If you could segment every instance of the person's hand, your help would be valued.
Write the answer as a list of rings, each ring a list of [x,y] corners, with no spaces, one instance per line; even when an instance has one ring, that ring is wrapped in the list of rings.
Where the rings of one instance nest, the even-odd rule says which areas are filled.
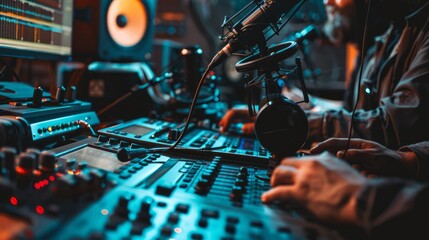
[[[254,124],[252,120],[249,116],[249,112],[247,108],[231,108],[220,121],[219,124],[220,128],[220,132],[223,133],[230,131],[234,124],[234,128],[238,127],[241,129],[235,129],[231,132],[241,133],[244,134],[249,135],[254,133]]]
[[[274,171],[271,180],[272,189],[264,193],[261,198],[264,203],[275,201],[296,201],[300,203],[314,214],[314,215],[322,220],[334,223],[341,223],[356,224],[358,220],[356,210],[356,196],[358,192],[367,180],[346,163],[336,158],[332,155],[328,153],[315,156],[308,156],[300,158],[286,158]]]
[[[371,141],[360,139],[351,139],[349,148],[344,158],[344,152],[347,142],[347,138],[332,138],[320,143],[310,150],[310,154],[316,154],[324,151],[328,151],[337,155],[338,158],[344,159],[349,163],[357,165],[359,169],[366,171],[372,174],[379,175],[412,178],[416,176],[417,170],[417,158],[414,152],[400,152],[389,149],[378,143]]]

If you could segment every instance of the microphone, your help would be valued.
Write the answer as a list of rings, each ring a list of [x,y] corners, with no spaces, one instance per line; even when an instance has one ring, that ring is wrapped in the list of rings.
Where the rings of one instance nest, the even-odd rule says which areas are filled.
[[[299,3],[302,3],[307,0],[252,0],[256,5],[251,12],[247,14],[239,21],[231,27],[231,20],[243,11],[250,7],[251,3],[238,12],[235,16],[224,23],[221,27],[228,27],[229,31],[226,36],[222,37],[227,44],[216,54],[209,66],[213,68],[220,64],[235,51],[239,50],[248,49],[262,42],[266,43],[263,31],[270,25],[276,34],[280,30],[278,26],[281,22],[281,17]]]
[[[118,160],[119,160],[122,162],[127,162],[137,157],[141,156],[150,152],[152,152],[147,149],[142,147],[133,149],[128,147],[124,148],[122,148],[118,151],[117,156]]]

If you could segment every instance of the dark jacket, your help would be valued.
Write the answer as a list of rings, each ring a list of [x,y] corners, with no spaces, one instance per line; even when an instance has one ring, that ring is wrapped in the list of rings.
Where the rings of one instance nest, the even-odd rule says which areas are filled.
[[[360,98],[358,102],[359,108],[356,112],[353,126],[354,130],[353,136],[379,142],[391,148],[395,149],[401,146],[429,139],[429,90],[429,3],[426,3],[422,8],[407,17],[405,26],[398,32],[398,26],[391,27],[385,35],[377,40],[375,48],[375,54],[368,58],[362,76],[362,83],[360,87]],[[345,110],[332,110],[321,113],[309,113],[309,124],[310,130],[308,142],[320,141],[332,137],[348,137],[351,113]]]
[[[370,180],[358,195],[357,208],[356,210],[360,221],[360,225],[369,239],[429,239],[429,183],[424,184],[398,179],[376,179]]]

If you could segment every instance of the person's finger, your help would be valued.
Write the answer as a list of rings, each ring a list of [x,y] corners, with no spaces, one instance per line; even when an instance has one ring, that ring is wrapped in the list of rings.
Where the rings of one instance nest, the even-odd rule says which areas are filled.
[[[247,114],[247,110],[243,109],[232,109],[231,111],[230,109],[220,121],[219,123],[218,123],[221,128],[221,131],[225,132],[226,131],[227,131],[230,126],[231,123],[241,118],[244,118]]]
[[[279,166],[275,168],[271,177],[271,186],[274,187],[280,185],[289,185],[294,183],[294,180],[296,176],[296,168],[288,166],[283,165],[279,165]]]
[[[284,158],[280,163],[280,165],[289,166],[293,167],[298,168],[302,165],[304,161],[309,159],[309,158],[313,159],[315,157],[311,156],[306,156],[298,158],[294,157]]]
[[[266,192],[261,195],[261,198],[262,202],[266,203],[274,201],[289,200],[296,200],[296,188],[293,186],[278,186],[274,188],[273,188]]]
[[[373,158],[376,157],[373,152],[369,150],[355,149],[349,149],[346,154],[346,156],[344,156],[345,152],[344,150],[338,151],[336,156],[341,159],[343,159],[348,162],[352,164],[356,164],[363,165],[361,164],[367,161],[372,161]]]
[[[318,144],[309,150],[311,154],[316,154],[320,153],[324,151],[328,151],[332,153],[334,153],[340,150],[343,150],[347,145],[348,139],[346,138],[331,138],[327,140]],[[358,149],[362,148],[362,144],[366,141],[364,140],[355,138],[350,140],[350,143],[349,148],[352,149]]]
[[[242,127],[242,130],[243,134],[249,135],[254,133],[255,132],[254,127],[254,123],[244,123]]]
[[[320,158],[329,157],[330,154],[326,152],[322,153],[324,154],[316,155],[311,155],[299,157],[292,157],[284,158],[281,162],[280,164],[282,165],[286,165],[291,166],[297,168],[299,168],[309,162],[313,162],[317,159]]]

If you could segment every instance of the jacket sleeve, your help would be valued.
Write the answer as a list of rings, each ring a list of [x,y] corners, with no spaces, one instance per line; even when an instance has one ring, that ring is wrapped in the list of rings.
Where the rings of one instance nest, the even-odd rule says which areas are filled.
[[[416,179],[420,181],[429,181],[429,141],[424,141],[426,142],[422,142],[406,146],[400,148],[399,151],[405,152],[409,152],[411,151],[415,153],[417,157],[417,166],[418,166]]]
[[[415,182],[411,182],[398,179],[378,179],[376,180],[370,180],[366,186],[358,193],[357,211],[361,225],[369,239],[429,239],[429,185],[423,185]]]
[[[357,110],[353,124],[354,131],[352,136],[379,142],[391,148],[397,148],[401,146],[427,140],[429,139],[429,127],[426,126],[429,120],[429,33],[422,42],[410,63],[408,70],[404,73],[393,91],[393,94],[380,100],[378,107],[373,110],[368,111],[362,110]],[[308,112],[309,124],[310,131],[309,132],[308,142],[321,141],[331,137],[347,137],[351,120],[351,112],[342,109],[327,111],[316,114]]]

